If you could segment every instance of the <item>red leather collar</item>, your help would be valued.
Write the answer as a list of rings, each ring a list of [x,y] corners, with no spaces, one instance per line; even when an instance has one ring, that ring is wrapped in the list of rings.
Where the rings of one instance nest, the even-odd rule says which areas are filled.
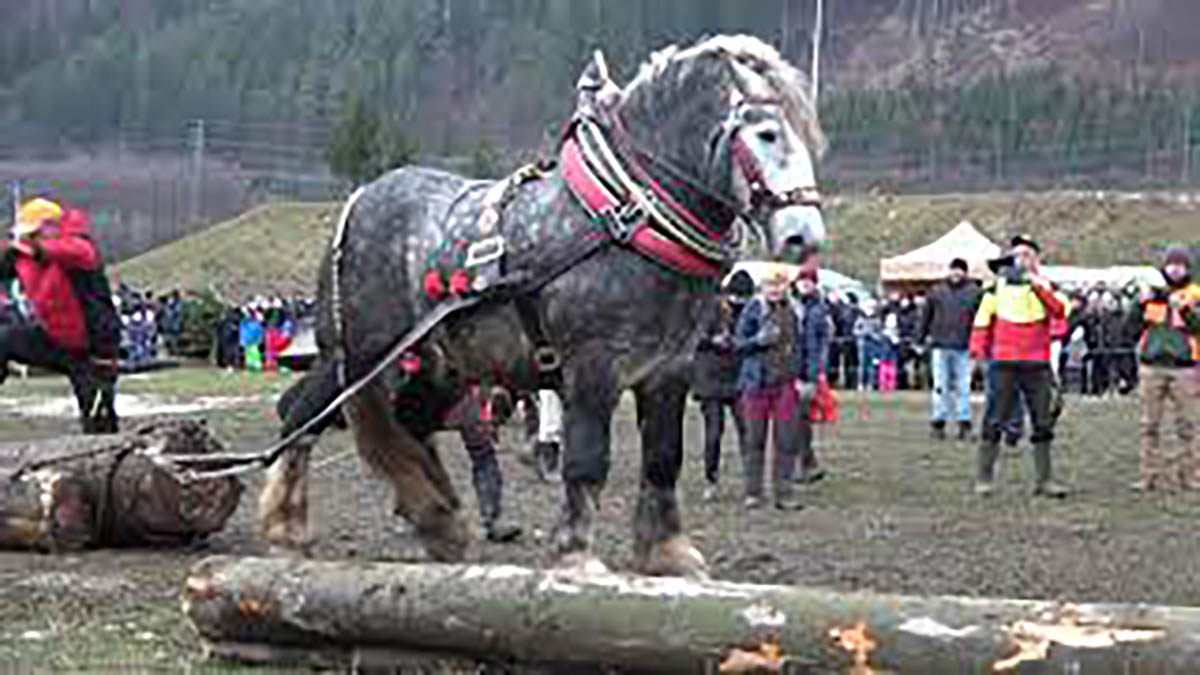
[[[717,278],[723,275],[722,266],[699,255],[656,230],[651,218],[643,217],[641,221],[633,225],[628,244],[638,252],[681,274],[696,277]],[[562,173],[571,191],[593,217],[616,211],[625,205],[624,201],[613,195],[588,166],[575,138],[569,135],[563,142],[560,156]]]

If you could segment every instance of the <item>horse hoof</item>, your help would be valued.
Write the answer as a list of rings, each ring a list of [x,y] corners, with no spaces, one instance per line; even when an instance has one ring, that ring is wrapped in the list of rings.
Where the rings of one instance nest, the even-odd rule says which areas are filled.
[[[563,556],[554,567],[554,569],[572,574],[585,575],[602,575],[611,573],[610,569],[596,556],[581,551]]]
[[[428,555],[437,562],[459,562],[465,559],[467,549],[472,539],[469,528],[455,514],[449,514],[439,526],[423,531],[419,529],[418,534],[422,545]]]
[[[652,576],[670,576],[681,577],[702,581],[710,578],[706,561],[700,551],[694,547],[686,537],[673,537],[652,547],[649,553],[637,565],[638,572]]]

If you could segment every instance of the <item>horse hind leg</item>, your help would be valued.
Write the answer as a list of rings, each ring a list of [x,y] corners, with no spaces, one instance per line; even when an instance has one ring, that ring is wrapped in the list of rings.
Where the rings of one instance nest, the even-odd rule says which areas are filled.
[[[258,501],[258,520],[259,534],[271,547],[272,551],[288,554],[304,553],[311,542],[308,515],[308,468],[311,451],[322,430],[332,422],[332,417],[318,425],[285,451],[270,467]],[[281,436],[286,437],[317,415],[336,398],[339,389],[335,362],[328,361],[321,364],[282,394],[276,406],[277,413],[282,423]]]
[[[395,512],[413,524],[424,548],[431,557],[439,561],[457,561],[463,559],[470,537],[468,529],[458,514],[458,500],[444,468],[432,448],[423,443],[395,419],[386,390],[381,384],[375,383],[366,387],[348,402],[346,406],[350,424],[354,431],[360,457],[393,486],[395,498]]]
[[[258,517],[260,536],[270,545],[273,552],[289,555],[305,555],[311,542],[308,517],[308,477],[309,458],[317,437],[310,435],[302,438],[289,448],[270,467],[258,501]]]

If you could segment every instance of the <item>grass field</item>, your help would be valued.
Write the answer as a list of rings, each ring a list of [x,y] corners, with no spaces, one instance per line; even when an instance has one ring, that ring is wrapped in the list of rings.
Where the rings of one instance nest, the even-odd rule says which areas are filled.
[[[1118,264],[1157,264],[1163,242],[1191,242],[1200,246],[1200,200],[1181,201],[1178,196],[1080,193],[998,193],[973,195],[903,196],[848,195],[831,198],[825,209],[833,244],[824,264],[872,284],[877,279],[880,258],[897,255],[932,242],[965,218],[975,224],[997,243],[1017,232],[1028,232],[1042,239],[1047,264],[1102,266]],[[239,301],[258,294],[314,295],[317,266],[330,238],[339,207],[335,204],[276,204],[261,207],[236,219],[124,263],[115,270],[122,280],[158,291],[176,287],[195,289],[217,288],[225,298]]]
[[[1140,498],[1125,489],[1136,473],[1136,399],[1069,399],[1056,446],[1057,467],[1079,494],[1063,503],[1029,498],[1032,468],[1027,444],[1002,458],[1000,494],[985,502],[970,495],[974,445],[929,441],[923,393],[840,395],[842,421],[820,429],[816,448],[832,477],[805,491],[808,507],[799,513],[745,512],[739,507],[740,469],[732,433],[727,431],[722,503],[701,504],[703,485],[700,452],[702,425],[697,408],[689,406],[685,431],[687,458],[680,486],[688,532],[708,557],[714,576],[725,579],[910,593],[1200,605],[1200,585],[1195,584],[1200,541],[1195,535],[1200,496],[1171,494]],[[204,551],[99,551],[59,557],[24,553],[0,553],[0,672],[32,671],[207,672],[218,668],[203,661],[200,641],[181,618],[177,593],[187,568],[208,553],[256,554],[262,550],[254,535],[252,519],[256,479],[251,478],[239,512]],[[343,431],[325,436],[313,461],[312,510],[319,537],[317,557],[398,560],[424,559],[410,533],[389,515],[390,498],[381,485],[364,474]],[[162,403],[238,397],[239,406],[203,413],[215,433],[230,446],[247,450],[273,437],[272,402],[289,378],[182,368],[123,380],[120,393]],[[506,510],[529,534],[526,543],[511,545],[476,544],[468,554],[475,560],[535,565],[548,561],[542,543],[556,516],[561,488],[539,483],[516,461],[517,429],[511,428],[501,458],[506,480]],[[638,458],[636,418],[627,398],[614,419],[614,464],[597,527],[595,553],[617,569],[629,565],[632,508],[636,499]],[[25,418],[7,412],[0,419],[0,436],[8,441],[74,432],[73,419]],[[38,378],[26,381],[11,379],[0,391],[0,403],[32,404],[67,393],[66,380]],[[473,521],[475,509],[467,460],[456,436],[439,439],[443,455]]]

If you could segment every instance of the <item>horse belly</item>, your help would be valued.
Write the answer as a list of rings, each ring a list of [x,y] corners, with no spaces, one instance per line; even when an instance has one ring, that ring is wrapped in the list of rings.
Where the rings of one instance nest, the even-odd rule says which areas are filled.
[[[516,311],[506,307],[488,313],[452,328],[445,339],[441,341],[443,348],[458,370],[470,380],[485,381],[527,390],[536,389],[536,377],[531,368],[532,346],[526,337]]]

